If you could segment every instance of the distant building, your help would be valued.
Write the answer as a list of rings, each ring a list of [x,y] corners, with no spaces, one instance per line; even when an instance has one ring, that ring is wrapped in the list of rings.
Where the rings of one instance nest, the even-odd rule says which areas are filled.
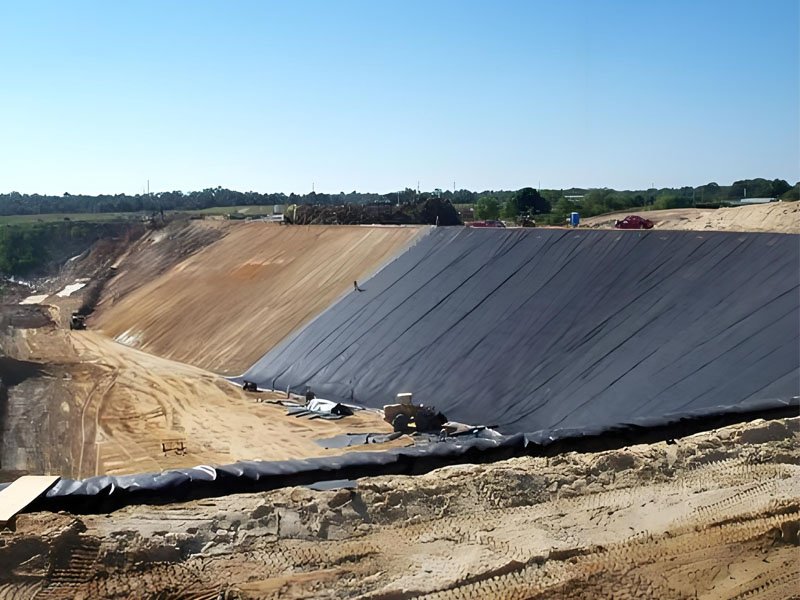
[[[581,202],[584,198],[586,196],[582,195],[565,195],[564,198],[569,201],[575,203]]]
[[[777,198],[745,198],[738,200],[729,201],[729,204],[743,205],[756,204],[766,204],[777,201]]]

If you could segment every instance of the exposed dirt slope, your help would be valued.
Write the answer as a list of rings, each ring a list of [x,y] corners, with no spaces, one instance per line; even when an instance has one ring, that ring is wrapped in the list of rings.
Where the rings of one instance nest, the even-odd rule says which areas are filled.
[[[438,470],[422,477],[385,477],[361,480],[355,490],[316,492],[301,488],[155,507],[129,507],[109,515],[81,516],[43,513],[18,516],[15,532],[0,532],[0,597],[71,598],[75,597],[288,598],[452,599],[609,598],[797,598],[800,464],[796,419],[740,425],[663,444],[592,454],[567,454],[552,458],[520,458],[484,466],[461,466]]]
[[[777,202],[769,204],[716,209],[678,209],[638,212],[634,209],[618,213],[613,213],[585,219],[581,224],[588,227],[613,228],[614,221],[630,214],[638,214],[653,221],[656,228],[674,230],[701,230],[770,232],[789,233],[800,233],[800,202]]]
[[[118,275],[107,283],[103,297],[106,304],[110,304],[131,292],[145,283],[151,281],[190,256],[221,239],[235,227],[235,222],[219,219],[206,219],[202,220],[181,220],[169,222],[165,227],[149,231],[133,244],[129,245],[126,251],[117,258],[113,265],[118,271]]]
[[[118,281],[110,285],[92,325],[111,337],[148,352],[226,374],[239,374],[287,335],[323,310],[340,295],[352,289],[354,280],[363,280],[408,244],[422,230],[408,227],[308,226],[285,227],[264,223],[229,224],[225,236],[155,277],[144,267],[127,272],[127,260],[120,261]],[[162,240],[151,242],[150,252],[157,257]],[[144,255],[138,255],[139,264],[147,264]]]

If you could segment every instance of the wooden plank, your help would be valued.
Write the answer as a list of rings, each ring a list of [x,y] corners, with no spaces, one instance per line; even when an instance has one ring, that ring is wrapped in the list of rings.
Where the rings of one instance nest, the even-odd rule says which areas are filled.
[[[33,476],[27,475],[19,478],[0,492],[0,525],[3,525],[9,521],[17,514],[56,483],[61,478],[57,476]]]

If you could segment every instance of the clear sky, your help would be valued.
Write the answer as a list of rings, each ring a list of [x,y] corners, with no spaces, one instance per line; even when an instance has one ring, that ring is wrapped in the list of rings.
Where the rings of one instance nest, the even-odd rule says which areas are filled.
[[[362,191],[386,192],[407,187],[488,189],[587,187],[637,188],[694,185],[755,177],[800,180],[800,0],[470,1],[466,0],[272,1],[139,0],[128,2],[5,0],[0,5],[0,192],[47,193],[137,193],[151,180],[151,191],[194,190],[219,186],[245,191],[317,192]]]

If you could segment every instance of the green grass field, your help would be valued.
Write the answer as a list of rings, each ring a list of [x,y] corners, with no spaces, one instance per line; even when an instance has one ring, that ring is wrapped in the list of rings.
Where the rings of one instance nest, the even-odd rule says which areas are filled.
[[[40,222],[48,223],[61,221],[90,222],[104,222],[136,220],[141,219],[143,213],[73,213],[71,214],[52,214],[18,215],[0,216],[0,225],[9,225],[28,224]]]
[[[48,214],[0,216],[0,225],[34,224],[40,222],[46,223],[62,221],[87,222],[103,222],[136,221],[150,216],[150,212],[142,212],[126,213],[117,212],[113,213],[60,213]],[[237,206],[215,207],[197,210],[165,211],[169,214],[201,215],[220,215],[237,214],[243,217],[255,217],[273,214],[273,205],[250,205],[248,206]]]
[[[224,215],[238,213],[245,216],[260,216],[273,214],[273,205],[245,205],[243,206],[236,206],[214,207],[191,211],[178,211],[178,212],[191,214]]]

